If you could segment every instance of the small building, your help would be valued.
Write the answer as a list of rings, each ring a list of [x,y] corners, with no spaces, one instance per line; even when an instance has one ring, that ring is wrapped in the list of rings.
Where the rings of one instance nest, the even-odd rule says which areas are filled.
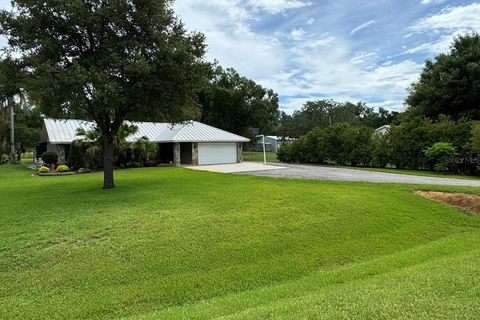
[[[294,141],[295,141],[295,139],[290,137],[272,136],[265,136],[265,148],[267,152],[278,152],[279,149],[282,144],[286,143],[290,143]],[[255,151],[263,151],[263,137],[258,137],[255,146]]]
[[[243,144],[250,141],[249,139],[211,126],[195,121],[189,121],[176,124],[166,123],[142,122],[125,122],[138,127],[138,132],[128,137],[126,142],[133,142],[142,137],[146,137],[152,142],[158,144],[158,163],[170,163],[178,165],[184,164],[189,165],[201,165],[235,163],[242,162]],[[59,162],[66,162],[72,141],[79,139],[76,132],[80,127],[86,131],[92,130],[96,125],[92,122],[74,119],[62,120],[46,118],[43,126],[42,141],[37,147],[36,154],[40,155],[47,150],[56,152],[59,157]]]
[[[381,134],[382,135],[388,133],[390,131],[391,127],[390,125],[385,125],[380,127],[375,130],[375,133]]]

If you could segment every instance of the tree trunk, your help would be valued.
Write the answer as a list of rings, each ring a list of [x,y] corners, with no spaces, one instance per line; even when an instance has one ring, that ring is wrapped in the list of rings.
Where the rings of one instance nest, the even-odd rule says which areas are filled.
[[[114,180],[114,153],[113,138],[110,136],[105,136],[104,139],[104,182],[103,189],[110,189],[115,187]]]

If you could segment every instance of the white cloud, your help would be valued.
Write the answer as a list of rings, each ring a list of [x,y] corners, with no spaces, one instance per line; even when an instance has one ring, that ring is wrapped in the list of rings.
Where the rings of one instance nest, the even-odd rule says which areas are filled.
[[[418,20],[408,29],[414,33],[419,33],[438,34],[438,38],[432,41],[425,42],[415,47],[405,51],[404,53],[415,54],[413,53],[424,52],[438,53],[447,51],[452,42],[454,37],[471,32],[480,32],[480,3],[474,3],[469,5],[454,7],[448,7],[437,13]]]
[[[291,31],[290,35],[293,40],[297,40],[298,41],[303,39],[305,34],[306,34],[305,30],[303,28],[299,28]]]
[[[252,8],[258,9],[274,14],[280,13],[292,9],[296,9],[311,5],[311,3],[295,0],[249,0],[245,2],[247,2],[249,6],[254,7]]]
[[[190,30],[197,30],[205,33],[209,47],[208,58],[212,60],[217,58],[222,66],[235,68],[243,75],[253,79],[264,86],[274,90],[282,96],[282,109],[290,113],[302,106],[304,102],[323,96],[341,101],[355,101],[372,99],[374,101],[384,100],[385,104],[374,104],[392,108],[401,108],[409,84],[416,80],[422,65],[409,60],[401,62],[389,62],[382,65],[375,62],[379,57],[377,52],[353,50],[349,36],[337,33],[319,32],[309,27],[309,20],[302,18],[303,26],[298,24],[286,31],[280,29],[272,34],[256,32],[251,26],[268,13],[273,15],[292,6],[291,2],[281,1],[266,11],[267,0],[260,1],[251,11],[251,1],[227,0],[213,0],[206,2],[202,0],[186,0],[176,2],[175,9]],[[371,20],[352,30],[353,34],[377,21]]]
[[[350,60],[351,63],[356,64],[361,64],[371,60],[373,58],[378,54],[375,52],[363,52],[361,53]]]
[[[187,1],[177,1],[174,8],[189,30],[195,30],[203,32],[207,36],[208,49],[207,58],[212,61],[217,58],[224,67],[233,67],[243,74],[256,79],[262,75],[274,73],[284,64],[283,57],[277,53],[282,50],[276,38],[256,33],[250,30],[249,22],[257,17],[246,6],[240,5],[240,1],[216,0],[207,1],[199,0],[189,0]],[[269,3],[267,1],[261,1],[257,5]]]
[[[378,21],[374,20],[369,20],[371,21],[368,21],[360,25],[353,29],[350,33],[352,35],[361,30],[367,27],[372,24],[376,23]]]
[[[421,4],[425,5],[432,4],[440,4],[446,2],[446,0],[421,0]]]
[[[440,31],[449,30],[459,30],[463,29],[476,30],[480,30],[480,3],[474,3],[469,5],[454,7],[448,7],[437,13],[418,20],[408,29],[418,32],[428,32],[434,30]]]

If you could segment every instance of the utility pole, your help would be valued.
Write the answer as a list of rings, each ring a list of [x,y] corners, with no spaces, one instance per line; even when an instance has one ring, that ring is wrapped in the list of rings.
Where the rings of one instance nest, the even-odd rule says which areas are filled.
[[[267,163],[266,154],[265,139],[265,135],[257,135],[256,138],[261,137],[262,137],[263,151],[263,157],[264,159],[263,164],[266,165]]]

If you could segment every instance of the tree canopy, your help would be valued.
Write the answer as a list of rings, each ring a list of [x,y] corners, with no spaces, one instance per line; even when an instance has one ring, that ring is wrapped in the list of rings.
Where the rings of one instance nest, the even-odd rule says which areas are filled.
[[[392,122],[397,113],[388,111],[382,108],[377,111],[360,102],[355,104],[350,102],[339,103],[333,100],[320,100],[318,101],[310,101],[306,102],[302,109],[295,111],[292,116],[282,113],[280,117],[279,124],[277,131],[279,135],[286,136],[299,137],[305,134],[314,128],[325,128],[336,123],[347,123],[351,125],[359,125],[373,128],[377,128],[381,126]]]
[[[217,67],[212,81],[201,92],[199,96],[199,101],[202,106],[202,112],[201,121],[208,124],[242,135],[249,135],[249,128],[259,128],[260,132],[267,134],[271,133],[274,129],[278,120],[279,112],[278,96],[272,90],[264,88],[260,85],[251,80],[241,76],[233,69],[225,69]]]
[[[173,11],[171,0],[75,0],[68,1],[47,0],[13,0],[13,12],[2,11],[0,15],[1,32],[8,37],[11,48],[21,53],[29,92],[46,115],[58,117],[79,117],[94,120],[103,137],[104,159],[104,188],[114,187],[113,172],[113,142],[124,120],[159,120],[178,121],[187,119],[199,114],[199,107],[195,100],[198,88],[206,82],[211,68],[203,59],[206,48],[203,34],[197,33],[188,33]]]
[[[455,39],[449,52],[445,54],[440,54],[432,61],[428,60],[418,82],[412,85],[406,101],[408,107],[407,112],[413,115],[425,116],[435,120],[442,114],[450,116],[455,119],[459,119],[463,117],[474,120],[480,120],[480,35],[476,33],[462,36]]]

